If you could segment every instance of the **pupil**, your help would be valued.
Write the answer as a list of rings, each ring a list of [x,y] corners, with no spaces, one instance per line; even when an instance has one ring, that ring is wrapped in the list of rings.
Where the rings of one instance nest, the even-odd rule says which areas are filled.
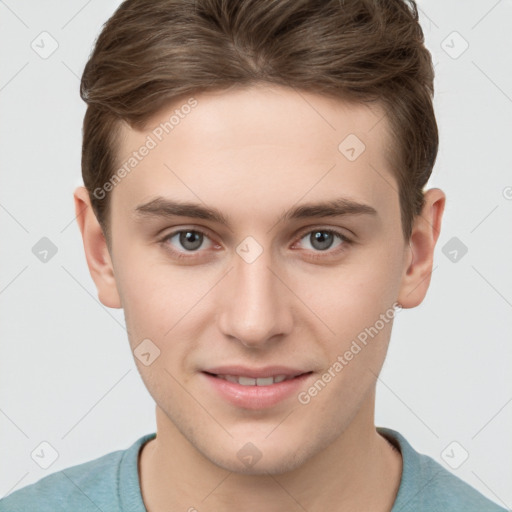
[[[321,246],[316,248],[320,249],[328,249],[332,244],[332,234],[330,233],[318,231],[313,234],[314,240],[315,242],[319,242]],[[315,247],[315,243],[311,244]]]
[[[188,231],[180,234],[180,242],[182,246],[190,250],[196,249],[200,247],[202,242],[202,235],[194,231]]]

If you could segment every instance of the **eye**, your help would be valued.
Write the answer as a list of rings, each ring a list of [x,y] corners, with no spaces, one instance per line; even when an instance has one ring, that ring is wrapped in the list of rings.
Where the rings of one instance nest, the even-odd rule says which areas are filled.
[[[213,244],[207,235],[202,231],[194,229],[184,229],[169,234],[161,241],[171,252],[176,253],[179,258],[181,254],[189,252],[198,252],[205,240],[210,240],[210,246],[214,245]]]
[[[168,251],[176,258],[191,258],[202,252],[200,249],[205,249],[214,247],[218,247],[205,232],[197,229],[182,229],[173,232],[165,236],[160,242],[164,247]],[[346,250],[352,241],[342,233],[336,230],[319,228],[303,232],[300,236],[299,241],[305,240],[305,248],[309,251],[316,253],[309,256],[312,259],[336,255]],[[339,241],[333,250],[328,251],[335,243],[337,237]],[[205,248],[205,241],[209,241]]]
[[[300,240],[306,240],[306,244],[309,244],[309,247],[306,245],[306,249],[310,249],[314,252],[327,252],[334,244],[337,237],[340,241],[333,251],[329,251],[329,254],[335,253],[336,254],[340,251],[346,249],[346,246],[350,244],[351,240],[342,233],[336,230],[318,228],[320,229],[314,229],[300,235]]]

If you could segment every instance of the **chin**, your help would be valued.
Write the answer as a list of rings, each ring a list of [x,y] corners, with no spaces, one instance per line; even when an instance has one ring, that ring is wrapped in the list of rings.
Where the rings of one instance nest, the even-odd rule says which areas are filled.
[[[254,475],[278,475],[296,470],[315,454],[315,446],[299,441],[295,444],[287,443],[277,437],[274,442],[255,441],[253,445],[250,441],[244,442],[235,441],[236,447],[225,447],[219,446],[219,451],[212,452],[212,444],[208,444],[205,450],[200,450],[204,456],[212,463],[221,468],[237,474]]]
[[[261,459],[252,465],[242,463],[237,457],[228,459],[212,460],[213,463],[222,468],[231,472],[242,475],[259,475],[263,476],[284,474],[293,471],[298,468],[304,463],[305,459],[304,455],[301,456],[296,452],[284,455],[280,457],[274,453],[271,457],[265,457],[263,453]]]

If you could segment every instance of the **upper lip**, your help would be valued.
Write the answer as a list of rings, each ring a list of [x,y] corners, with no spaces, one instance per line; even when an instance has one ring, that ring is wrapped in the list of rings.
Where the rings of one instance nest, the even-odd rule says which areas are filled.
[[[284,375],[287,377],[294,377],[305,373],[309,373],[309,371],[300,369],[282,366],[270,366],[259,368],[253,368],[237,365],[233,365],[229,366],[222,366],[210,368],[203,370],[205,372],[218,375],[224,375],[239,376],[251,378],[257,378],[274,377],[280,375]]]

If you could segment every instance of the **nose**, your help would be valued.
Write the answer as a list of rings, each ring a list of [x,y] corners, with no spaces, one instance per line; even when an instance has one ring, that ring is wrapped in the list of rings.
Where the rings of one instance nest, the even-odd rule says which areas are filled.
[[[235,254],[234,259],[234,266],[223,281],[218,298],[220,311],[218,316],[219,328],[224,335],[230,338],[234,338],[248,348],[264,348],[290,332],[293,324],[292,311],[289,302],[293,296],[286,284],[286,280],[277,269],[273,267],[269,251],[264,251],[255,261],[249,262]]]

